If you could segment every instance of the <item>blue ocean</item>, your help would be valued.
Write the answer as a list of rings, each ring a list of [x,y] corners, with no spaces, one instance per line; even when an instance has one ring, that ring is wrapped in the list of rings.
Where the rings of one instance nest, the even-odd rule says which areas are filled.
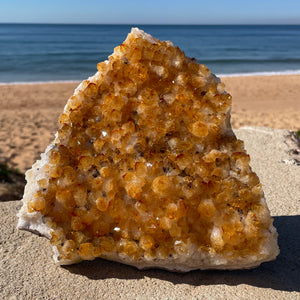
[[[95,73],[97,62],[103,61],[112,53],[113,49],[123,41],[133,25],[59,25],[37,24],[0,24],[0,83],[15,82],[31,82],[81,80]],[[300,73],[300,26],[294,25],[260,25],[207,26],[199,25],[139,25],[138,27],[158,38],[164,40],[171,40],[175,45],[180,47],[188,56],[196,58],[200,63],[204,63],[215,73],[219,75],[230,75],[256,73],[270,74],[277,73]]]

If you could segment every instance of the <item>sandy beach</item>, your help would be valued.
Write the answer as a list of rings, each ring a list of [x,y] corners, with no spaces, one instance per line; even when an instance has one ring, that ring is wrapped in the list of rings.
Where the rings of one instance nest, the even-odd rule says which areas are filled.
[[[57,128],[57,120],[67,100],[72,94],[79,82],[71,83],[53,83],[31,84],[0,85],[0,101],[1,105],[0,120],[0,161],[7,161],[11,167],[17,168],[23,172],[29,168],[45,149],[53,138]],[[277,75],[275,76],[247,76],[222,78],[227,90],[233,97],[232,106],[232,125],[234,129],[244,126],[263,126],[278,129],[300,130],[299,114],[300,108],[300,75]]]

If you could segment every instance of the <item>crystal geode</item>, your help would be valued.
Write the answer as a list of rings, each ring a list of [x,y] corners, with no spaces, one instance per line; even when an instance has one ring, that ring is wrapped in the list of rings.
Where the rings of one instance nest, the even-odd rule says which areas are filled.
[[[250,159],[244,148],[243,143],[235,137],[230,125],[231,96],[224,91],[224,85],[206,66],[198,64],[196,60],[186,57],[180,49],[168,41],[160,41],[134,27],[123,44],[117,47],[107,61],[98,64],[98,72],[80,84],[68,101],[59,119],[59,129],[53,142],[41,157],[26,174],[27,183],[19,216],[18,228],[31,231],[49,238],[54,250],[54,259],[59,264],[70,264],[99,257],[116,261],[142,268],[157,267],[175,271],[187,271],[195,269],[234,269],[254,267],[265,261],[273,260],[278,254],[277,233],[266,204],[259,179],[249,166]]]

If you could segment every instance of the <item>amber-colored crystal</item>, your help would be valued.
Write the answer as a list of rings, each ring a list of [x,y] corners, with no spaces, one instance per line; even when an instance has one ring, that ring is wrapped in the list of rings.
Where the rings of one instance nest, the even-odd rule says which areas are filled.
[[[204,66],[185,56],[183,52],[169,42],[147,39],[140,35],[132,33],[107,61],[98,64],[99,73],[89,80],[83,82],[68,102],[65,110],[59,119],[59,131],[53,147],[47,153],[49,164],[43,177],[38,180],[38,194],[28,203],[28,212],[41,212],[52,227],[52,245],[57,247],[61,261],[76,258],[88,260],[114,251],[122,257],[126,256],[133,260],[159,258],[190,253],[191,245],[196,244],[198,250],[209,254],[218,253],[224,257],[231,258],[241,253],[254,254],[265,238],[264,234],[271,222],[268,211],[260,203],[263,196],[258,178],[249,167],[250,160],[243,147],[243,143],[235,138],[226,119],[229,113],[232,98],[224,90],[224,85]]]

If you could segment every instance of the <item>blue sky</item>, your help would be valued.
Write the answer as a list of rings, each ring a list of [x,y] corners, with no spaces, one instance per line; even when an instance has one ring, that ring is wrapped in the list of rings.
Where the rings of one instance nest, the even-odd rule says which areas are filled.
[[[141,0],[115,0],[111,1],[93,0],[47,0],[0,0],[0,22],[35,23],[77,23],[100,24],[300,24],[300,0],[217,0],[213,1],[207,0],[149,0],[145,1]]]

